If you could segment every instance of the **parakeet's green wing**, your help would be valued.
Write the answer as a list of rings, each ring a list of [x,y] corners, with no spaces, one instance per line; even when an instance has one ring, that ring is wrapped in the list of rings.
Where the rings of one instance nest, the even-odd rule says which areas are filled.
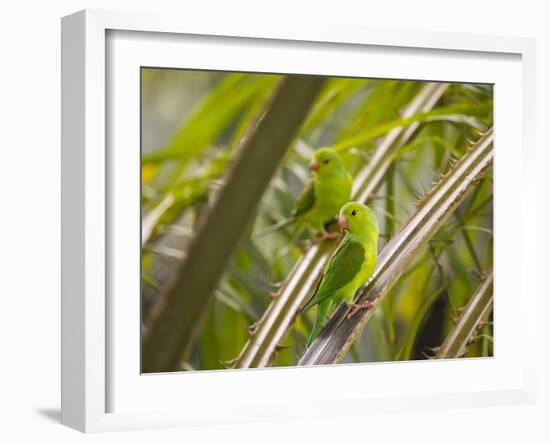
[[[300,196],[296,202],[293,210],[291,215],[294,217],[300,216],[306,213],[312,209],[315,203],[315,197],[314,184],[313,180],[309,180],[306,184]]]
[[[346,239],[340,246],[329,262],[320,282],[312,299],[306,305],[303,310],[307,310],[311,307],[324,301],[339,289],[343,287],[350,282],[360,270],[364,260],[365,250],[359,242]]]

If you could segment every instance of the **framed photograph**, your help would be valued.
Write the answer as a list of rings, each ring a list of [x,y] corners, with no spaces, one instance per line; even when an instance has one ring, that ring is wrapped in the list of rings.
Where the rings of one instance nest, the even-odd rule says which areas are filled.
[[[355,416],[378,411],[452,408],[533,402],[535,389],[533,300],[533,267],[528,265],[535,192],[517,185],[517,175],[525,172],[533,158],[534,43],[531,39],[316,26],[270,28],[106,11],[81,11],[62,20],[62,242],[62,423],[85,432],[318,417],[337,414]]]

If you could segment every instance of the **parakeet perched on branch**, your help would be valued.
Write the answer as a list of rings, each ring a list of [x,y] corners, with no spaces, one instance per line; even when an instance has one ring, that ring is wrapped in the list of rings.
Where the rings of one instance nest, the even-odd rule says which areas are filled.
[[[358,202],[348,202],[342,207],[338,220],[339,227],[347,233],[330,258],[325,268],[311,300],[302,308],[302,312],[318,304],[318,312],[316,321],[307,343],[308,348],[316,337],[328,313],[335,304],[342,302],[352,306],[351,316],[359,309],[370,307],[370,303],[352,304],[356,292],[370,277],[374,271],[377,260],[379,231],[377,217],[370,208]]]
[[[306,184],[291,213],[290,217],[261,232],[255,237],[260,237],[284,227],[294,222],[303,222],[322,234],[327,236],[324,225],[335,218],[343,204],[350,200],[352,179],[347,171],[339,154],[330,148],[321,148],[314,152],[310,167],[313,176]]]

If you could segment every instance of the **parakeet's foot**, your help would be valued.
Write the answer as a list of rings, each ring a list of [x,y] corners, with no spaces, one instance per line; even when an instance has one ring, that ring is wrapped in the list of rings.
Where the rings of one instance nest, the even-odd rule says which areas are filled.
[[[365,309],[370,309],[374,307],[374,304],[368,300],[365,300],[365,301],[359,304],[351,304],[350,309],[351,307],[350,313],[348,313],[347,318],[349,320],[359,311]]]
[[[332,240],[337,239],[341,237],[341,233],[339,232],[328,232],[323,230],[321,234],[314,238],[313,242],[315,243],[319,243],[326,240]]]

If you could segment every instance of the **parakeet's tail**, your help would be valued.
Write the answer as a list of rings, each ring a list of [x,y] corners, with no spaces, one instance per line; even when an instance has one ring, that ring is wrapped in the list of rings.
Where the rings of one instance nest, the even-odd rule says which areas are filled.
[[[319,286],[322,280],[320,279],[314,293],[306,303],[298,310],[298,314],[305,312],[314,306],[321,303],[329,298],[335,291],[334,289],[329,290],[325,290],[320,293],[319,290]]]
[[[318,311],[316,321],[308,339],[306,346],[308,349],[317,336],[323,324],[324,320],[327,315],[327,313],[331,307],[332,301],[328,300],[318,305]]]
[[[316,294],[317,288],[314,292],[314,293],[306,303],[298,310],[297,314],[301,314],[306,312],[310,309],[315,305],[319,303],[316,302],[315,292]]]
[[[257,239],[279,230],[287,226],[292,223],[295,219],[296,218],[291,217],[290,218],[284,219],[264,230],[258,233],[251,238],[253,239]]]

